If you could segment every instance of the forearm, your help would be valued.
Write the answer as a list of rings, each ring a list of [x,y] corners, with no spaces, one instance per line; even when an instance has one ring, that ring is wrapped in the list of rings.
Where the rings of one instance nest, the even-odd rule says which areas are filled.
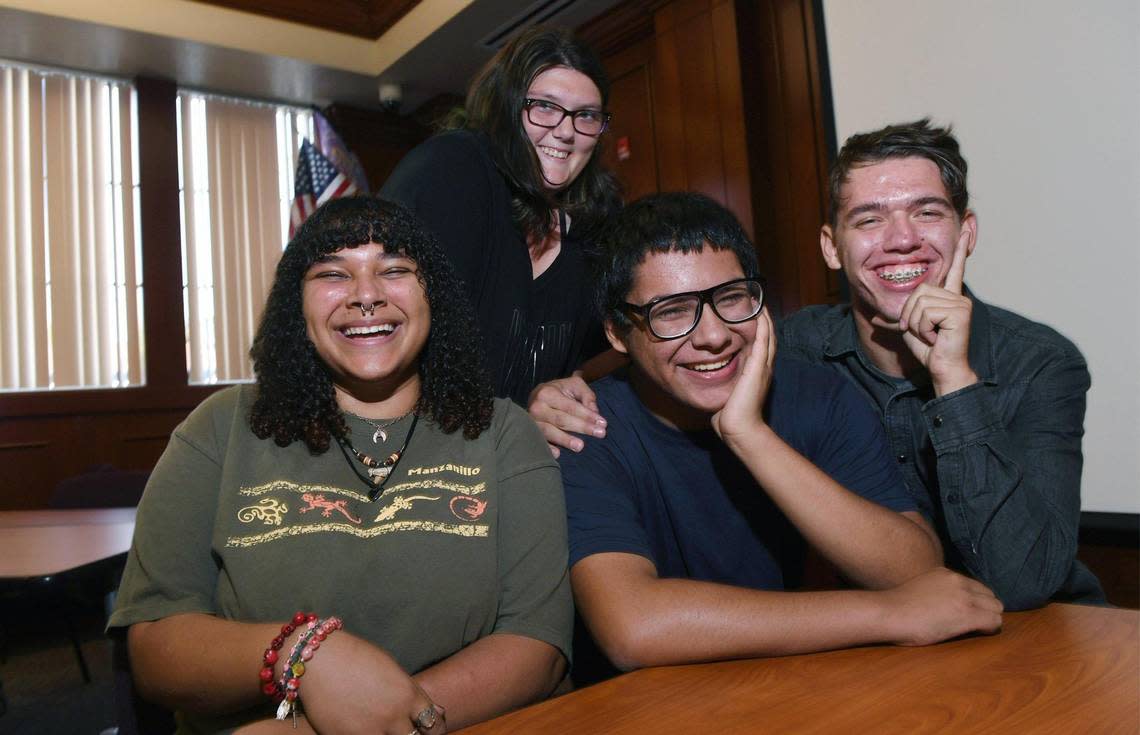
[[[994,450],[996,443],[970,446],[939,458],[938,473],[948,535],[965,567],[971,574],[991,587],[1008,609],[1017,610],[1043,606],[1064,583],[1076,554],[1079,522],[1079,507],[1064,508],[1048,504],[1041,499],[1042,488],[1034,482],[1063,482],[1062,478],[1051,480],[1023,470],[1009,454]]]
[[[128,643],[134,680],[144,698],[172,709],[205,715],[232,712],[256,705],[264,700],[258,676],[264,652],[274,637],[280,634],[282,625],[244,623],[226,620],[205,614],[180,614],[153,622],[133,624],[128,631]]]
[[[848,491],[788,445],[766,425],[725,441],[781,510],[811,544],[846,576],[862,586],[878,589],[894,586],[941,564],[941,549],[935,535],[917,522]]]
[[[798,654],[890,640],[888,620],[877,593],[860,591],[790,592],[753,590],[693,580],[658,579],[630,591],[628,615],[596,627],[591,620],[591,631],[614,664],[624,670],[644,667],[736,658]]]
[[[434,701],[445,708],[448,729],[453,730],[482,721],[549,696],[565,675],[567,661],[556,648],[542,641],[512,634],[494,634],[477,641],[444,660],[413,677]]]
[[[1021,431],[998,420],[986,387],[978,386],[941,402],[931,402],[924,411],[937,457],[937,470],[948,535],[967,571],[990,586],[1010,610],[1042,606],[1064,583],[1076,553],[1080,507],[1079,492],[1082,460],[1080,441],[1083,412],[1083,392],[1078,392],[1079,404],[1050,402],[1048,417],[1040,415],[1027,396],[1022,407],[1033,415],[1017,416]]]

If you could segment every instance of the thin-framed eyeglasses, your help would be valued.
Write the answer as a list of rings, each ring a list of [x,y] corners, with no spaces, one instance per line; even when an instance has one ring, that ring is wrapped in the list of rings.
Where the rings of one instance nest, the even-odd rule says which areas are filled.
[[[605,131],[613,114],[598,110],[590,109],[569,110],[549,100],[530,98],[525,98],[524,105],[528,120],[535,125],[546,128],[554,128],[561,124],[566,116],[570,116],[574,130],[581,134],[593,137],[598,136]]]
[[[662,340],[678,339],[687,335],[695,329],[701,318],[704,304],[709,304],[716,316],[724,322],[730,324],[742,323],[756,317],[762,311],[764,294],[762,281],[757,278],[739,278],[722,283],[700,291],[685,292],[658,297],[640,306],[626,302],[621,305],[626,312],[638,315],[646,323],[652,335]]]

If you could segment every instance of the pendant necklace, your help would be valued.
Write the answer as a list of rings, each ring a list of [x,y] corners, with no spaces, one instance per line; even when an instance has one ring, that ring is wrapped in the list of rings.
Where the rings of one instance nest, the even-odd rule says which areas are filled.
[[[409,412],[395,418],[384,421],[375,421],[352,413],[352,415],[362,420],[374,428],[375,430],[372,436],[372,440],[373,444],[378,444],[387,441],[388,436],[387,429],[403,419],[408,415]]]
[[[369,500],[373,501],[378,497],[384,485],[406,450],[418,422],[419,414],[413,414],[413,420],[401,446],[382,461],[362,452],[355,448],[347,437],[338,437],[338,443],[356,474],[373,488],[368,493]],[[348,452],[367,469],[367,477],[361,472],[348,456]],[[390,426],[400,419],[395,419],[384,426]],[[381,427],[377,427],[377,433],[381,432]],[[375,426],[374,422],[368,421],[371,425]],[[388,437],[384,432],[383,439]]]

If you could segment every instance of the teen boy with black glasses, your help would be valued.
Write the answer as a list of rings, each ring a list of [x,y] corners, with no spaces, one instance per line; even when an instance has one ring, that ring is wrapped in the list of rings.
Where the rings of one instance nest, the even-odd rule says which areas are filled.
[[[774,327],[765,308],[754,248],[731,213],[699,194],[660,194],[627,206],[608,230],[598,296],[610,345],[630,358],[629,368],[592,384],[598,412],[607,420],[605,439],[585,437],[582,451],[561,453],[569,521],[571,578],[580,616],[606,659],[619,669],[740,657],[788,654],[879,642],[924,645],[973,631],[995,632],[1001,625],[1001,604],[984,585],[942,568],[942,551],[936,535],[908,496],[875,413],[849,384],[825,369],[777,357]],[[797,581],[807,543],[862,590],[787,592]],[[582,635],[575,662],[579,681],[597,679],[607,665]]]

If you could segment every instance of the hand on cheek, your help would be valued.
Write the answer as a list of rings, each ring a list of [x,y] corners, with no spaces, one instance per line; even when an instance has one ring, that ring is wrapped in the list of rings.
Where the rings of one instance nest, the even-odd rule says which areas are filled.
[[[713,428],[723,440],[729,443],[762,427],[764,423],[762,411],[770,384],[776,351],[776,340],[775,329],[768,311],[765,307],[756,319],[756,332],[754,341],[742,357],[744,361],[739,376],[725,405],[712,418]]]

